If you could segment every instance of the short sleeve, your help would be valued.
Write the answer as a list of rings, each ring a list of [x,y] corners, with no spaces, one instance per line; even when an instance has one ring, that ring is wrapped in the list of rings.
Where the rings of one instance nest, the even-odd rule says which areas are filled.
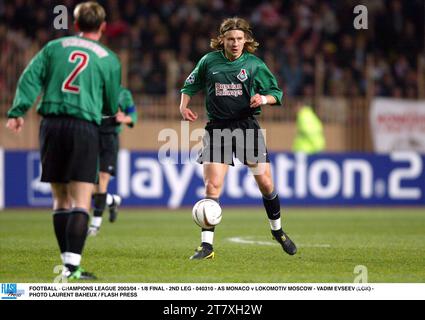
[[[277,105],[282,105],[282,99],[283,95],[282,91],[278,86],[277,81],[275,77],[264,63],[260,63],[258,67],[257,71],[254,78],[254,92],[263,95],[269,95],[273,96],[276,100]]]
[[[181,93],[184,93],[190,96],[194,95],[205,87],[206,62],[206,56],[204,56],[198,63],[195,68],[190,74],[185,81],[183,88],[181,89]]]

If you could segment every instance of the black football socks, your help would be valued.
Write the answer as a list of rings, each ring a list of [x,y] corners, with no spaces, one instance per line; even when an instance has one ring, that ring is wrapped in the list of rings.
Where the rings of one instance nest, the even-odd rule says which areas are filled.
[[[69,209],[56,209],[53,213],[53,221],[54,229],[57,241],[60,249],[62,261],[64,260],[64,253],[65,253],[67,249],[66,240],[66,231],[69,218],[71,215],[71,210]]]
[[[276,191],[274,191],[269,195],[263,195],[263,203],[269,220],[270,226],[272,231],[280,230],[281,228],[281,213],[280,202],[279,197]]]
[[[71,272],[75,271],[80,264],[81,256],[84,246],[87,234],[88,227],[89,215],[85,209],[78,208],[74,208],[70,217],[69,218],[66,230],[66,239],[67,247],[66,251],[65,264]]]

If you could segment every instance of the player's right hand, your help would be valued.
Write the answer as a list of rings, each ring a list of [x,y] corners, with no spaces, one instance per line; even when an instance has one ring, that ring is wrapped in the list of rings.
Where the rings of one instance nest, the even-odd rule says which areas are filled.
[[[182,116],[185,121],[195,122],[198,118],[198,114],[195,112],[194,112],[188,108],[185,108],[180,110]]]
[[[16,133],[18,133],[22,130],[24,122],[24,119],[21,117],[17,117],[19,118],[9,118],[6,124],[6,127],[12,131]]]

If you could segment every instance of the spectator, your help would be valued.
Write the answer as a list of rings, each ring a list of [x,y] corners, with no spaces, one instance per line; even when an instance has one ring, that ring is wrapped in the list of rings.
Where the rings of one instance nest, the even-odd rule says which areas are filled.
[[[151,69],[161,71],[155,73],[155,82],[167,83],[162,59],[146,59],[153,64],[149,67],[144,59],[145,54],[158,57],[165,52],[173,51],[174,62],[186,70],[193,68],[193,63],[208,51],[202,39],[216,37],[214,33],[224,15],[250,16],[255,34],[262,45],[257,52],[261,58],[267,58],[267,64],[276,68],[275,74],[280,86],[288,89],[287,96],[293,96],[312,91],[315,82],[316,56],[321,55],[324,59],[326,74],[324,81],[325,95],[354,93],[365,94],[366,73],[365,69],[368,55],[375,57],[374,75],[378,94],[387,96],[400,95],[400,88],[403,97],[417,93],[417,83],[411,83],[417,77],[417,56],[424,47],[424,14],[423,1],[413,0],[403,2],[399,0],[374,0],[368,3],[369,17],[369,31],[355,31],[352,26],[353,7],[358,1],[348,0],[335,1],[331,0],[271,0],[267,1],[253,0],[246,2],[238,0],[188,0],[177,2],[170,0],[159,1],[147,0],[105,0],[107,12],[110,17],[106,40],[110,46],[121,49],[128,48],[130,53],[130,66],[140,69],[131,71],[131,78],[139,77],[143,88],[150,79]],[[52,38],[67,35],[69,31],[58,31],[50,27],[52,20],[52,3],[47,1],[5,0],[0,9],[0,21],[7,27],[6,36],[0,37],[0,49],[3,53],[17,34],[24,43],[35,42],[39,48]],[[61,3],[72,9],[79,2],[75,0],[65,0]],[[349,83],[335,83],[336,79],[341,78],[340,74],[349,79]],[[7,85],[6,73],[2,72],[0,83]],[[0,60],[2,70],[7,67],[3,54]],[[150,92],[164,92],[152,88]],[[15,87],[8,87],[8,91],[14,91]],[[25,61],[20,61],[18,65],[25,65]],[[175,86],[181,87],[181,79]]]

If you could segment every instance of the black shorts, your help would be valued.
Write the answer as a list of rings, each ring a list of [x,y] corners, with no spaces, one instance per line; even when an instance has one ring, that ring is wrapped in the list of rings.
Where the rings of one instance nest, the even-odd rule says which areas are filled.
[[[39,136],[42,170],[41,181],[53,183],[68,183],[71,181],[95,183],[97,175],[99,142],[98,126],[96,124],[83,120],[71,117],[61,116],[46,117],[41,120]]]
[[[263,134],[257,120],[253,116],[246,119],[222,121],[210,121],[205,128],[205,135],[203,139],[203,148],[198,160],[199,163],[222,163],[234,166],[234,156],[245,165],[249,165],[261,163],[268,163],[270,162]]]
[[[114,177],[116,173],[116,168],[118,152],[119,148],[119,138],[117,133],[103,133],[101,132],[99,136],[100,141],[99,150],[99,168],[100,172],[104,172],[108,173]]]

